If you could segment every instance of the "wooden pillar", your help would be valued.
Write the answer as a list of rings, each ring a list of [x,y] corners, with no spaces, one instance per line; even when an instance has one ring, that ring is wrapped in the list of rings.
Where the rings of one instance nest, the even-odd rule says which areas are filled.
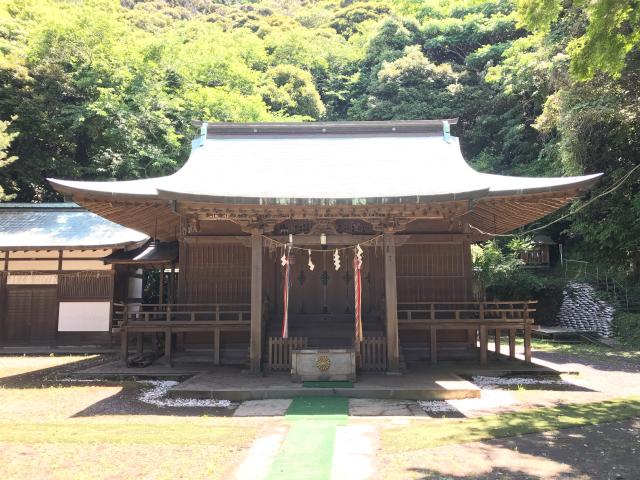
[[[121,339],[121,360],[124,365],[128,367],[128,334],[126,325],[122,325],[120,329]]]
[[[220,328],[215,328],[214,333],[214,365],[220,365]]]
[[[136,354],[140,356],[143,352],[144,346],[144,333],[140,332],[136,334]]]
[[[487,364],[487,350],[488,344],[487,327],[483,325],[484,326],[480,326],[480,364]]]
[[[171,329],[166,329],[165,334],[165,346],[164,357],[163,357],[165,364],[171,367],[172,365],[172,336]]]
[[[175,303],[175,262],[171,262],[171,270],[169,278],[169,294],[168,303],[172,304]]]
[[[164,300],[164,266],[161,266],[159,270],[159,292],[158,303],[161,305],[165,303]]]
[[[509,336],[509,355],[510,359],[515,359],[516,353],[516,330],[512,328],[510,328],[508,332]]]
[[[437,361],[437,328],[434,324],[430,328],[430,355],[431,363],[436,365]]]
[[[502,333],[501,329],[497,328],[496,328],[495,332],[494,347],[495,355],[497,359],[500,356],[501,352],[501,333]]]
[[[251,317],[250,340],[250,372],[257,373],[261,371],[262,341],[262,257],[263,253],[261,232],[253,231],[251,241],[252,254],[251,273]]]
[[[531,324],[527,321],[524,326],[524,355],[526,363],[531,363]]]
[[[386,317],[387,359],[387,367],[389,372],[399,372],[399,347],[398,330],[397,307],[396,250],[393,233],[384,233],[383,239],[385,262],[385,295]]]
[[[152,347],[152,352],[156,358],[159,356],[159,336],[157,332],[153,332],[151,335]]]

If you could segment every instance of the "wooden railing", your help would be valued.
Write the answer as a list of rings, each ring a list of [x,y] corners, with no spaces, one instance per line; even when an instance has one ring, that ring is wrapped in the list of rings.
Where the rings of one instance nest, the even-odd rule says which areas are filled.
[[[438,330],[468,330],[474,341],[476,335],[479,342],[480,363],[484,364],[487,360],[488,342],[488,330],[494,330],[495,353],[499,355],[501,337],[504,330],[508,333],[509,357],[515,359],[515,340],[517,331],[522,330],[524,341],[524,357],[526,362],[531,362],[531,330],[533,322],[530,314],[535,311],[536,301],[510,301],[494,302],[427,302],[405,303],[398,304],[398,322],[399,328],[410,329],[425,329],[429,331],[429,349],[432,363],[438,363],[438,347],[437,336]]]
[[[214,324],[218,325],[249,324],[251,316],[251,304],[114,304],[113,311],[113,327],[121,327],[127,325],[170,325],[178,323],[193,325],[205,325]]]
[[[291,352],[294,350],[303,349],[307,347],[308,338],[302,337],[293,337],[287,338],[269,337],[268,342],[268,369],[271,371],[290,371],[292,367],[292,357]]]
[[[488,321],[500,321],[521,323],[525,320],[531,321],[531,312],[535,312],[535,305],[538,301],[509,301],[501,302],[494,301],[490,302],[415,302],[398,304],[398,320],[399,324],[408,323],[430,323],[437,322],[441,324],[470,320],[483,322]]]

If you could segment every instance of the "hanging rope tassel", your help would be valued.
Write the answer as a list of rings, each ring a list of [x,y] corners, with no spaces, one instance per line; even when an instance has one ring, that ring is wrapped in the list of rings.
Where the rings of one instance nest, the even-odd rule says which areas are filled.
[[[282,266],[284,267],[283,280],[283,310],[282,333],[282,338],[288,338],[288,315],[289,293],[291,285],[290,272],[290,247],[287,247],[281,259]]]
[[[362,288],[361,283],[361,273],[363,261],[362,258],[363,251],[359,244],[354,250],[353,269],[354,267],[354,289],[355,299],[354,303],[355,319],[355,342],[357,351],[359,351],[360,342],[363,340],[363,331],[361,311]]]

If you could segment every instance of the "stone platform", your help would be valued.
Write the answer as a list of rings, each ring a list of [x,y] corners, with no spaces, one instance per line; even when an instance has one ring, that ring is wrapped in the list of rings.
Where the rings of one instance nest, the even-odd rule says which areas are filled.
[[[353,388],[312,388],[304,387],[301,382],[293,381],[289,373],[274,373],[263,376],[251,376],[234,369],[222,368],[214,372],[201,373],[173,387],[167,394],[172,397],[185,398],[211,398],[238,401],[281,398],[291,398],[301,396],[341,396],[354,398],[423,400],[476,398],[480,396],[480,388],[452,373],[444,371],[430,372],[412,372],[399,375],[371,374],[359,374]]]
[[[271,373],[260,376],[250,375],[240,367],[215,366],[210,362],[197,362],[193,356],[185,356],[170,367],[158,362],[143,368],[126,367],[120,362],[111,362],[70,373],[72,377],[94,379],[115,379],[119,380],[141,378],[174,379],[182,382],[169,391],[167,395],[178,398],[211,398],[238,401],[260,399],[291,398],[298,396],[342,396],[354,398],[424,400],[475,398],[480,396],[479,388],[460,376],[484,375],[488,376],[519,375],[556,375],[573,372],[556,370],[536,363],[528,364],[520,360],[504,359],[481,365],[476,362],[443,362],[435,366],[427,363],[408,366],[408,371],[400,375],[389,375],[381,373],[358,374],[353,388],[305,388],[300,381],[294,381],[290,373]]]

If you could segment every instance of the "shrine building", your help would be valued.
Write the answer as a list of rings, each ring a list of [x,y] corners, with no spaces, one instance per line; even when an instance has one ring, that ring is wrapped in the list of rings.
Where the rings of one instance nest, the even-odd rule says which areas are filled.
[[[191,155],[182,168],[170,176],[126,181],[81,181],[50,179],[51,185],[67,198],[106,219],[152,238],[144,247],[116,251],[103,260],[135,276],[148,268],[160,272],[154,304],[124,297],[114,304],[109,330],[120,335],[122,358],[126,363],[141,357],[150,344],[152,354],[170,363],[175,352],[206,354],[214,364],[241,364],[253,372],[292,369],[292,351],[316,349],[353,351],[360,370],[396,372],[415,363],[465,359],[488,362],[488,336],[493,335],[498,354],[502,337],[506,355],[515,357],[516,335],[524,335],[525,362],[531,359],[530,337],[536,303],[524,298],[484,301],[474,288],[470,245],[496,234],[505,234],[552,213],[588,190],[600,175],[554,178],[513,177],[476,172],[464,161],[458,139],[448,132],[455,119],[446,120],[300,123],[197,123],[201,134],[193,141]]]

